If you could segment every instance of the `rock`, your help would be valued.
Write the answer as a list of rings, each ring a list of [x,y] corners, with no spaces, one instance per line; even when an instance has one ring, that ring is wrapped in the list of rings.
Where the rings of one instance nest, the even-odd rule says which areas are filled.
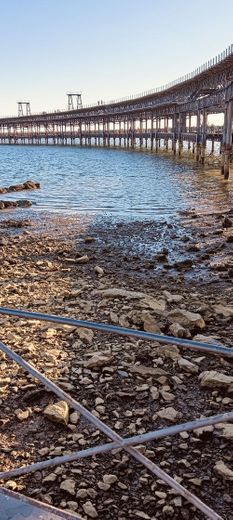
[[[158,368],[149,367],[142,365],[135,365],[131,367],[129,367],[129,370],[133,373],[139,374],[140,375],[144,377],[167,375],[167,372],[162,369]]]
[[[84,264],[89,262],[89,258],[88,255],[83,255],[85,256],[82,256],[78,258],[75,259],[75,263],[80,264]]]
[[[214,428],[222,430],[221,431],[219,436],[229,440],[233,440],[233,424],[221,423],[218,424],[214,426],[216,427]]]
[[[97,290],[93,291],[93,295],[98,295],[102,296],[106,298],[116,298],[135,299],[142,300],[143,306],[147,306],[153,310],[159,312],[163,313],[166,307],[166,302],[163,300],[158,300],[146,294],[141,292],[131,291],[124,289],[114,288],[105,289]]]
[[[186,359],[181,357],[178,361],[178,366],[186,372],[196,374],[194,373],[198,373],[198,367],[193,363]]]
[[[15,412],[15,414],[18,419],[18,420],[22,421],[28,419],[29,415],[29,411],[28,410],[24,410],[24,411],[20,409],[17,409]]]
[[[58,475],[54,473],[51,473],[45,477],[42,481],[43,483],[50,482],[55,482],[57,480],[58,476]]]
[[[102,296],[106,298],[118,298],[135,299],[139,299],[144,298],[147,296],[143,293],[134,291],[130,291],[125,289],[114,288],[111,288],[107,289],[95,290],[94,293],[95,294]]]
[[[220,315],[224,317],[232,317],[233,315],[233,307],[229,306],[225,306],[221,304],[220,304],[213,306],[213,309],[215,313]]]
[[[69,409],[67,403],[64,401],[58,401],[57,403],[48,405],[45,409],[44,411],[44,415],[51,421],[57,423],[65,425],[67,425],[69,417]]]
[[[151,520],[151,517],[147,514],[142,511],[136,511],[138,510],[134,511],[134,513],[135,517],[145,520]]]
[[[105,474],[103,477],[103,482],[106,484],[111,485],[118,481],[118,477],[114,475],[110,474]]]
[[[18,208],[19,207],[26,208],[31,206],[32,204],[32,202],[26,199],[24,199],[17,201]]]
[[[214,467],[214,469],[219,476],[226,480],[233,481],[233,471],[223,462],[225,461],[219,460],[221,461],[217,461]]]
[[[69,509],[69,510],[74,511],[76,511],[78,508],[78,503],[74,501],[67,501],[67,505]]]
[[[90,517],[93,518],[97,518],[98,516],[97,510],[96,510],[91,501],[88,501],[83,504],[83,509],[86,514]]]
[[[220,344],[215,336],[207,336],[200,334],[198,334],[194,336],[193,339],[195,341],[207,343],[218,345],[220,345]]]
[[[228,228],[232,227],[233,223],[232,225],[232,220],[227,217],[226,216],[223,220],[222,225],[223,228]]]
[[[174,400],[175,399],[175,395],[163,389],[162,390],[161,388],[160,393],[162,397],[166,402],[170,402]]]
[[[148,311],[147,313],[144,314],[143,321],[143,327],[145,332],[156,333],[161,333],[161,330],[156,321],[151,315]]]
[[[99,276],[103,276],[104,275],[104,271],[101,267],[97,266],[96,265],[94,269],[95,273]]]
[[[178,347],[175,345],[160,345],[154,349],[157,356],[159,356],[163,358],[171,359],[175,361],[181,357]]]
[[[212,388],[228,388],[233,382],[233,376],[228,376],[222,373],[212,370],[210,371],[206,371],[202,372],[199,376],[199,379],[201,387]]]
[[[195,313],[181,309],[174,309],[167,314],[167,319],[172,322],[176,322],[180,324],[181,326],[189,328],[193,328],[204,329],[205,327],[205,323],[201,315],[197,313]]]
[[[111,363],[113,359],[113,356],[108,355],[104,355],[100,353],[96,353],[87,361],[85,362],[85,366],[88,368],[99,368],[103,366],[105,366]]]
[[[80,418],[80,413],[76,411],[74,412],[71,414],[70,413],[69,421],[71,424],[75,424],[75,426],[78,422]]]
[[[165,419],[169,421],[174,423],[178,419],[182,417],[182,414],[176,410],[172,407],[167,407],[169,408],[164,408],[159,411],[156,415],[158,415],[160,418]]]
[[[178,323],[172,323],[169,327],[169,333],[173,336],[179,338],[187,338],[191,336],[188,330],[183,327]]]
[[[163,290],[163,294],[165,298],[168,303],[178,303],[182,301],[183,300],[183,296],[182,295],[172,294],[169,292],[165,290],[164,292]]]
[[[89,344],[90,344],[93,342],[94,334],[93,330],[85,328],[79,328],[75,329],[75,334],[77,334],[80,339],[85,342]]]
[[[87,236],[84,238],[84,242],[87,243],[91,243],[95,241],[95,238],[91,236]]]
[[[72,495],[75,495],[75,481],[73,479],[69,478],[65,480],[60,484],[60,489],[67,492],[68,493]]]

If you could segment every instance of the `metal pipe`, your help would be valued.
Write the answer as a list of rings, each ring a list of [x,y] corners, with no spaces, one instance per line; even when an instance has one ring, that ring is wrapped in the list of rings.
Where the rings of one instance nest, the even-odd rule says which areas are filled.
[[[156,341],[162,344],[168,345],[166,344],[176,345],[183,348],[189,348],[191,349],[233,358],[233,348],[228,348],[220,345],[216,345],[168,336],[145,332],[116,326],[112,325],[73,319],[74,318],[61,317],[39,313],[18,310],[0,307],[0,314],[19,317],[31,320],[44,321],[66,325],[69,325],[73,327],[82,327],[125,336],[137,337],[139,339]]]
[[[11,359],[24,369],[30,374],[37,379],[60,398],[66,401],[69,406],[80,413],[108,437],[115,441],[122,441],[122,438],[108,426],[90,412],[77,401],[71,397],[54,383],[47,378],[35,368],[4,344],[0,341],[0,350],[6,354]],[[150,471],[165,482],[177,492],[201,511],[211,520],[223,520],[221,517],[194,495],[171,477],[154,463],[148,459],[136,449],[131,447],[127,447],[126,451],[139,462],[141,463]]]
[[[60,465],[80,459],[89,457],[108,452],[117,449],[122,449],[129,446],[133,446],[147,442],[149,442],[186,431],[191,431],[208,426],[233,420],[233,412],[226,413],[213,416],[167,427],[154,431],[122,439],[123,440],[104,444],[83,450],[74,452],[68,455],[59,456],[54,458],[32,464],[4,472],[0,472],[0,479],[6,479],[13,478],[37,471],[41,471],[48,467]]]

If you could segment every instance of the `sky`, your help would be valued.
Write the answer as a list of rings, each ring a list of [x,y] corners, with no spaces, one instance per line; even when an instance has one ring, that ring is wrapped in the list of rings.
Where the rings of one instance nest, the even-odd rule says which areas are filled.
[[[82,92],[83,104],[95,103],[99,100],[110,100],[145,91],[167,83],[191,71],[217,54],[233,43],[233,0],[166,0],[116,0],[45,0],[0,0],[0,46],[1,50],[0,67],[0,115],[12,115],[17,113],[17,101],[30,101],[33,112],[67,108],[67,91]]]

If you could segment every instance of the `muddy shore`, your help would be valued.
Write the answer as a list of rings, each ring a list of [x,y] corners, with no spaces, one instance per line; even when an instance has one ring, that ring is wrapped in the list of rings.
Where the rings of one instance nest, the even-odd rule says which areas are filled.
[[[226,213],[203,214],[193,211],[179,215],[173,222],[93,223],[86,218],[50,217],[39,220],[5,215],[0,221],[0,285],[0,305],[108,323],[187,338],[198,338],[231,347],[233,343],[233,284],[233,210]],[[101,333],[0,316],[2,340],[82,403],[122,436],[138,434],[164,426],[232,410],[233,400],[232,361],[175,347],[164,347],[139,340],[122,338]],[[7,487],[64,509],[78,512],[86,519],[114,520],[171,518],[176,519],[203,519],[203,515],[122,451],[107,454],[1,483]],[[1,469],[6,470],[105,442],[106,438],[71,410],[64,424],[55,424],[44,413],[47,406],[58,400],[2,354],[0,360],[0,419]],[[233,519],[233,501],[232,486],[233,474],[232,451],[233,426],[226,430],[223,425],[163,439],[140,447],[142,452],[226,519]],[[205,385],[203,372],[217,372],[217,379]],[[144,293],[144,297],[135,297],[134,292]],[[223,382],[218,374],[226,376]]]

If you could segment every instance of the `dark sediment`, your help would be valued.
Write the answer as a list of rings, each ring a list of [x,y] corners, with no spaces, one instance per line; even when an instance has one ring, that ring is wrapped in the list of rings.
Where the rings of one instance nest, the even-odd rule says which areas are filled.
[[[205,339],[232,347],[233,332],[232,277],[233,213],[206,215],[190,212],[173,222],[92,225],[77,219],[52,219],[47,224],[13,220],[0,222],[0,238],[1,258],[0,274],[1,288],[0,305],[114,324],[193,338],[201,334]],[[201,373],[212,370],[232,377],[232,364],[229,360],[185,349],[163,349],[157,344],[41,323],[0,316],[2,340],[49,377],[65,388],[77,399],[123,436],[138,434],[171,424],[231,410],[233,401],[233,385],[202,387]],[[116,452],[16,479],[3,485],[63,508],[75,510],[85,517],[85,504],[90,501],[100,520],[145,518],[203,519],[202,515],[123,452]],[[1,396],[0,436],[2,448],[0,457],[2,469],[8,469],[46,458],[106,442],[106,438],[83,420],[71,415],[67,426],[51,423],[43,413],[47,404],[56,402],[56,398],[45,390],[14,364],[1,356]],[[142,449],[146,455],[228,520],[232,518],[232,480],[219,474],[217,462],[221,461],[232,471],[231,441],[221,428],[215,427],[199,432],[192,432],[145,445]],[[181,315],[189,311],[201,317],[175,325],[173,311],[178,309]],[[93,355],[102,352],[107,361],[100,366],[89,363]],[[125,289],[125,295],[107,296],[101,291],[114,288]],[[72,491],[64,490],[62,483],[70,479],[74,483]],[[134,298],[126,291],[146,293],[147,298]],[[152,369],[163,369],[164,375],[153,375]],[[157,415],[167,408],[168,419]],[[109,485],[109,475],[116,476]],[[183,359],[192,363],[187,368]]]

